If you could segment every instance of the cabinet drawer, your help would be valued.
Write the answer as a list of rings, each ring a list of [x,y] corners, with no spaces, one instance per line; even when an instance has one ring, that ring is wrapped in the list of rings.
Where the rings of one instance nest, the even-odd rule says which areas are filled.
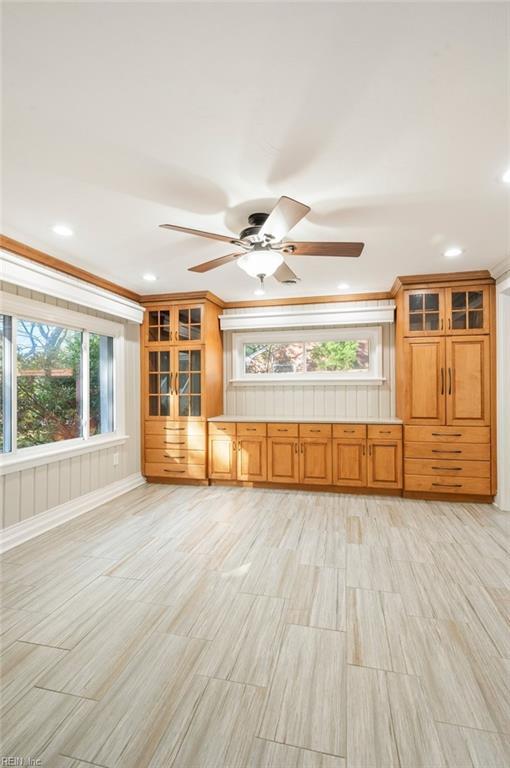
[[[206,475],[206,469],[205,465],[174,465],[165,463],[147,462],[145,465],[145,470],[144,474],[149,477],[162,477],[188,479],[205,479]]]
[[[170,434],[201,435],[205,435],[206,431],[206,423],[202,421],[157,421],[145,420],[145,435],[153,434],[157,435]]]
[[[298,437],[298,424],[280,423],[270,423],[267,425],[268,433],[268,437],[277,437],[281,436],[294,437]]]
[[[157,435],[146,434],[145,439],[145,449],[155,449],[170,450],[177,449],[200,450],[205,450],[206,446],[206,439],[205,435],[188,435],[181,433],[168,432],[168,433]]]
[[[236,434],[236,424],[233,422],[209,422],[208,428],[210,435],[220,435],[218,434],[228,435],[232,436]]]
[[[237,436],[266,436],[267,427],[266,423],[249,423],[238,422],[237,425]]]
[[[455,494],[477,494],[490,495],[491,491],[489,479],[481,478],[455,478],[449,475],[442,475],[434,476],[405,474],[405,490],[412,491]]]
[[[333,424],[332,427],[333,438],[365,438],[366,436],[366,424]]]
[[[331,437],[332,431],[332,424],[326,424],[306,423],[299,425],[299,433],[301,437]]]
[[[405,459],[405,473],[411,475],[428,475],[432,476],[443,475],[447,475],[453,477],[490,478],[490,462],[473,460],[469,461],[464,460],[422,459]]]
[[[405,458],[419,458],[442,459],[457,460],[461,459],[468,460],[477,460],[486,461],[490,459],[490,444],[458,443],[408,442],[406,441],[404,445],[404,452]]]
[[[368,425],[368,438],[389,439],[402,439],[402,429],[401,425],[386,425],[383,424],[379,425]]]
[[[165,450],[161,449],[147,449],[145,452],[145,461],[151,463],[188,464],[205,465],[205,450],[187,450],[178,448]]]
[[[439,426],[435,427],[419,426],[405,426],[405,437],[406,441],[419,442],[428,441],[433,442],[442,441],[468,443],[490,443],[490,427],[485,427]]]

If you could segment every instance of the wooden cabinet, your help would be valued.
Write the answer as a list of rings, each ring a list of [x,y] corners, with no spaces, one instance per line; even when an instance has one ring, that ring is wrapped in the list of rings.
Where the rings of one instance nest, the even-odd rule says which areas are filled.
[[[147,319],[144,329],[144,343],[150,346],[186,343],[201,343],[203,339],[203,317],[204,307],[199,304],[170,304],[147,309]]]
[[[381,488],[392,488],[396,489],[402,487],[402,440],[383,440],[375,438],[369,438],[367,442],[368,452],[368,458],[367,462],[368,470],[367,474],[368,478],[368,487]]]
[[[421,289],[406,290],[404,294],[404,336],[431,336],[444,334],[445,324],[445,296],[443,288],[431,289]]]
[[[404,357],[403,364],[405,368],[404,379],[405,383],[404,398],[405,403],[403,416],[405,423],[414,424],[443,424],[445,419],[445,338],[410,338],[404,341]]]
[[[366,442],[365,438],[334,438],[332,444],[332,478],[333,484],[343,486],[366,487],[367,481]]]
[[[235,444],[235,436],[222,434],[210,434],[208,442],[208,473],[210,478],[222,480],[236,480],[236,455],[234,450]]]
[[[185,303],[177,297],[167,296],[145,302],[146,311],[141,331],[142,349],[142,413],[144,428],[142,432],[142,457],[144,474],[151,479],[179,479],[204,480],[207,475],[207,439],[206,418],[221,413],[223,405],[223,363],[222,344],[218,318],[221,308],[204,294],[204,300],[196,303]],[[220,466],[229,450],[228,446],[215,446],[213,464],[217,466],[218,477],[225,477],[231,471]]]
[[[446,298],[446,320],[445,331],[449,335],[489,334],[490,324],[490,289],[488,285],[463,287],[459,286],[445,288]]]
[[[332,480],[331,457],[331,439],[320,437],[306,437],[300,439],[300,451],[299,455],[300,459],[299,463],[300,467],[300,482],[304,484],[331,484]]]
[[[240,437],[238,436],[235,449],[237,456],[237,480],[244,481],[255,481],[262,482],[267,480],[267,441],[265,436],[249,436],[245,435]]]
[[[294,484],[299,482],[299,445],[297,437],[268,437],[268,469],[267,478],[269,482],[286,483]]]
[[[446,404],[446,423],[450,425],[490,425],[490,348],[488,336],[465,336],[461,338],[447,338],[446,344],[447,389]]]

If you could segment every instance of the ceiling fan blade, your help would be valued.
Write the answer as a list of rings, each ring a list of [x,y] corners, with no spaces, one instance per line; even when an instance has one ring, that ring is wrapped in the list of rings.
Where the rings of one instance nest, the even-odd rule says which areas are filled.
[[[160,227],[163,228],[182,232],[193,235],[221,241],[236,245],[241,244],[240,240],[234,236],[222,235],[175,225],[167,224],[161,224]]]
[[[284,242],[280,252],[284,253],[290,253],[294,255],[319,256],[342,257],[359,257],[362,252],[364,247],[364,243],[358,242]]]
[[[281,240],[301,219],[309,213],[310,207],[291,198],[282,195],[277,203],[269,215],[258,234],[258,236],[271,236],[277,242]]]
[[[300,280],[300,279],[290,268],[284,261],[277,269],[274,273],[274,277],[281,283],[294,283]]]
[[[233,261],[244,254],[241,252],[226,255],[197,265],[187,269],[190,271],[201,273],[206,272]]]

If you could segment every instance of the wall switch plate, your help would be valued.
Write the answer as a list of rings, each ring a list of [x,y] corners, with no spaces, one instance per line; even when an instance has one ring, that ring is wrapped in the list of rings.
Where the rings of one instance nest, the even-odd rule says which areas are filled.
[[[119,453],[117,452],[113,454],[113,466],[118,466],[119,462]]]

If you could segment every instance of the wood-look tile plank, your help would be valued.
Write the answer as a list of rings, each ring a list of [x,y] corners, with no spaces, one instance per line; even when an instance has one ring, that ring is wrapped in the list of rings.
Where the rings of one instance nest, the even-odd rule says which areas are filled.
[[[198,665],[198,673],[206,676],[232,680],[237,682],[260,686],[267,686],[270,680],[271,673],[279,650],[285,606],[284,599],[246,594],[239,594],[233,600],[229,614],[224,620],[213,640],[205,651]]]
[[[510,739],[503,735],[467,728],[438,723],[437,727],[447,768],[502,768],[510,764]]]
[[[265,694],[263,689],[228,681],[211,679],[209,681],[173,764],[176,768],[187,766],[195,768],[246,768],[251,747],[251,743],[257,727]]]
[[[288,625],[269,692],[259,737],[311,750],[345,757],[345,729],[346,707],[345,672],[345,633],[294,625]]]
[[[403,603],[399,594],[356,589],[349,589],[347,593],[347,662],[354,665],[372,667],[388,671],[407,672],[407,667],[405,659],[406,651],[404,642],[406,630],[406,619]]]
[[[289,597],[297,570],[297,559],[295,553],[287,550],[265,547],[261,547],[251,553],[251,558],[248,563],[248,569],[241,588],[242,592],[275,597]]]
[[[119,675],[143,643],[146,637],[152,633],[162,618],[164,611],[164,607],[119,600],[106,616],[57,664],[46,674],[41,676],[37,682],[40,687],[85,698],[100,700],[112,686]]]
[[[297,573],[288,602],[287,622],[321,628],[345,631],[346,626],[345,583],[345,572],[334,568],[324,567],[305,566],[301,565],[297,569]]]
[[[362,544],[348,544],[346,548],[347,552],[347,586],[367,589],[396,592],[395,578],[391,561],[387,549],[381,546]]]
[[[8,647],[0,656],[1,684],[2,682],[1,703],[2,712],[7,710],[19,699],[39,680],[46,670],[52,667],[66,656],[67,652],[63,650],[42,646],[34,645],[17,641]]]
[[[346,763],[343,758],[293,747],[280,743],[267,741],[256,737],[251,754],[246,764],[247,768],[346,768]]]
[[[46,617],[33,612],[18,610],[13,608],[2,611],[0,618],[0,651],[4,650],[17,640],[21,639],[24,635],[42,622]]]
[[[111,768],[130,768],[170,766],[206,686],[207,678],[195,675],[196,662],[204,647],[204,640],[159,634],[152,634],[125,668],[106,696],[83,721],[80,728],[62,745],[61,753],[65,755]]]

